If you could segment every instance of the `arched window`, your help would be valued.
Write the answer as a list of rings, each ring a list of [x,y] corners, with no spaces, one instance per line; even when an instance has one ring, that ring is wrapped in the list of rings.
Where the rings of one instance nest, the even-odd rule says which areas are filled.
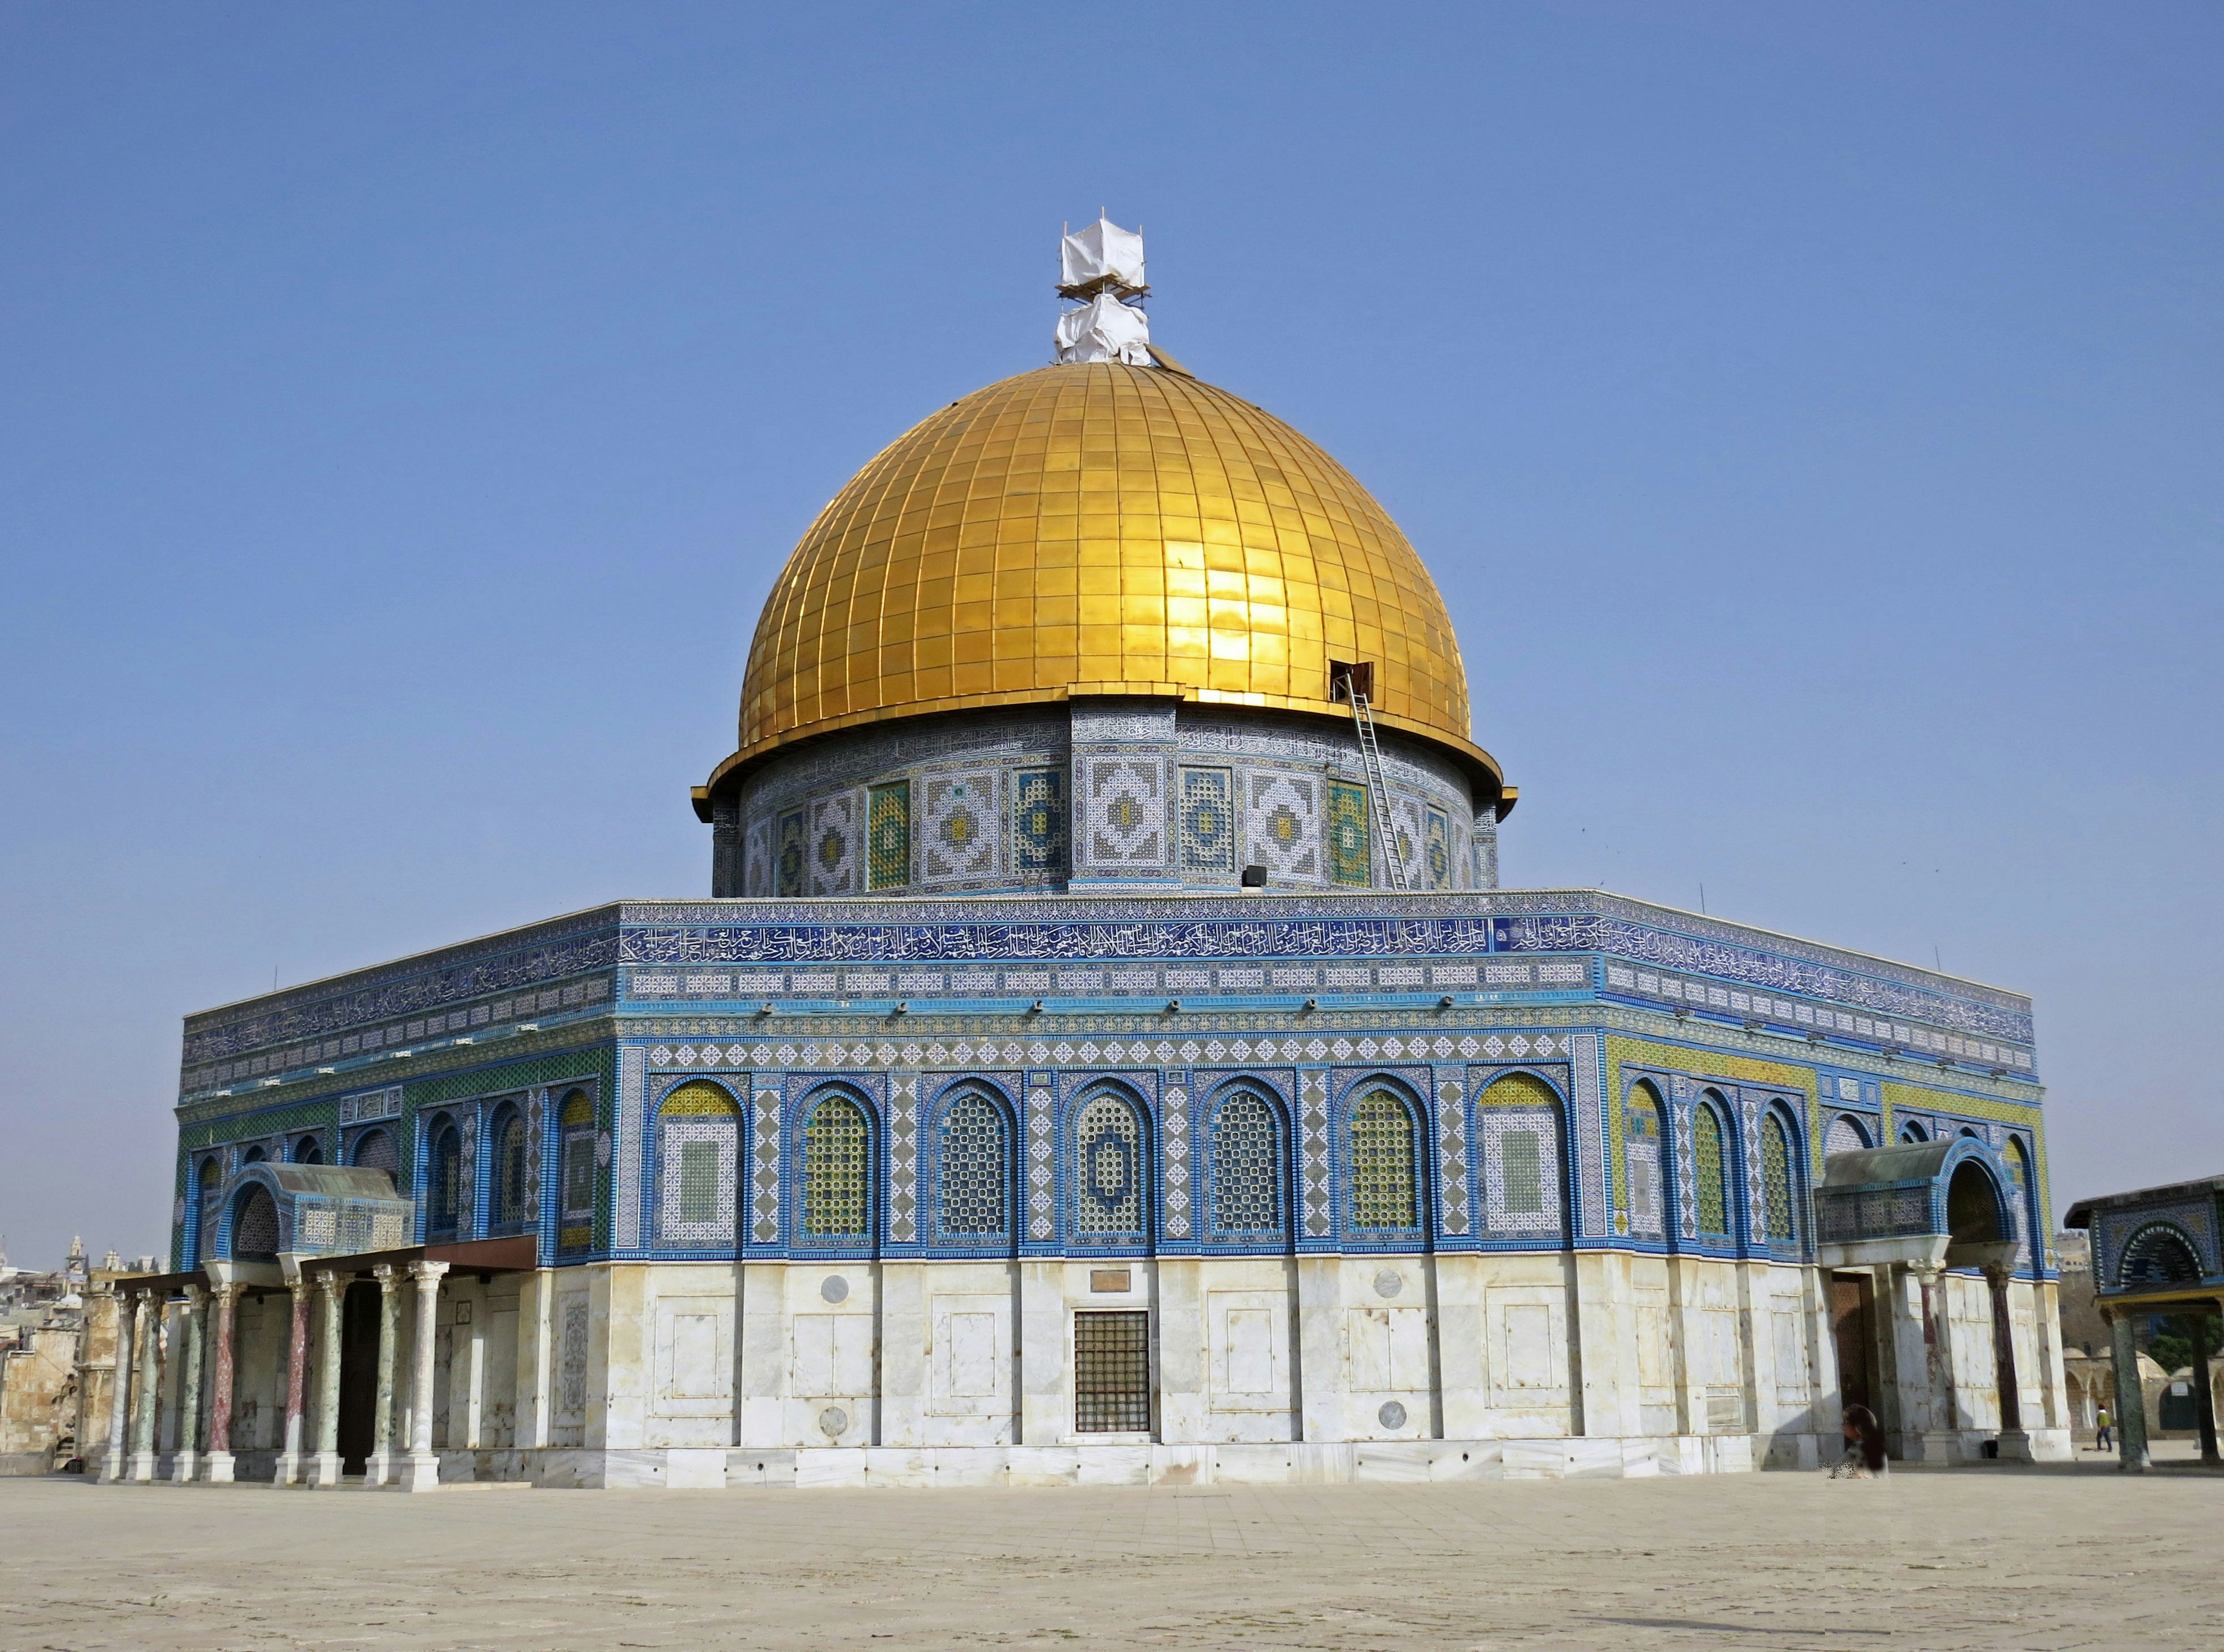
[[[1353,1110],[1350,1120],[1351,1218],[1354,1228],[1363,1231],[1408,1231],[1419,1226],[1415,1143],[1412,1116],[1404,1103],[1389,1092],[1377,1090],[1363,1097]]]
[[[1216,1111],[1211,1126],[1212,1221],[1215,1231],[1225,1235],[1278,1233],[1284,1227],[1281,1173],[1283,1154],[1281,1124],[1278,1110],[1261,1096],[1241,1090],[1225,1099]]]
[[[1492,1081],[1478,1099],[1476,1119],[1484,1170],[1486,1220],[1492,1232],[1511,1237],[1538,1238],[1563,1233],[1560,1099],[1554,1089],[1532,1074],[1513,1072]]]
[[[321,1165],[324,1161],[321,1145],[317,1136],[312,1135],[300,1137],[294,1144],[291,1154],[291,1161],[298,1164],[309,1165]]]
[[[231,1250],[233,1259],[252,1261],[275,1261],[281,1239],[279,1218],[275,1204],[269,1191],[258,1184],[247,1187],[235,1210]]]
[[[2157,1225],[2140,1231],[2126,1246],[2119,1269],[2119,1288],[2138,1284],[2183,1283],[2200,1280],[2203,1272],[2196,1252],[2182,1232],[2170,1226]]]
[[[1793,1153],[1791,1131],[1780,1112],[1772,1109],[1764,1118],[1762,1134],[1762,1168],[1765,1238],[1771,1244],[1789,1244],[1796,1240]]]
[[[2010,1136],[2004,1156],[2014,1192],[2014,1203],[2019,1231],[2018,1237],[2028,1245],[2030,1236],[2035,1231],[2032,1201],[2035,1181],[2028,1149],[2020,1137]]]
[[[264,1161],[266,1157],[265,1149],[259,1143],[249,1147],[242,1153],[240,1161],[243,1166]]]
[[[398,1176],[399,1164],[397,1145],[392,1132],[383,1130],[370,1130],[356,1138],[352,1149],[352,1161],[356,1167],[385,1171],[390,1175]]]
[[[561,1210],[558,1236],[559,1248],[581,1250],[592,1245],[597,1185],[597,1148],[594,1103],[584,1089],[573,1089],[566,1094],[559,1108],[561,1187]]]
[[[1860,1119],[1849,1115],[1841,1114],[1833,1118],[1826,1135],[1825,1157],[1832,1156],[1841,1153],[1867,1150],[1873,1145],[1867,1130]]]
[[[513,1104],[504,1105],[496,1116],[491,1131],[493,1184],[491,1203],[495,1225],[509,1231],[528,1225],[532,1213],[528,1199],[529,1147],[528,1127],[522,1112]]]
[[[1664,1232],[1665,1220],[1661,1187],[1663,1153],[1662,1103],[1658,1089],[1648,1080],[1640,1080],[1631,1088],[1626,1114],[1625,1155],[1631,1231],[1635,1236],[1659,1237]]]
[[[1927,1131],[1919,1121],[1909,1118],[1901,1124],[1899,1134],[1899,1142],[1903,1144],[1918,1144],[1927,1142],[1930,1138]]]
[[[193,1182],[193,1215],[186,1231],[190,1249],[189,1265],[198,1266],[202,1256],[213,1248],[209,1230],[215,1218],[221,1173],[218,1159],[212,1155],[201,1160]]]
[[[1729,1208],[1724,1130],[1720,1113],[1711,1103],[1703,1099],[1693,1107],[1694,1203],[1697,1227],[1702,1234],[1715,1237],[1726,1237],[1729,1231]]]
[[[1134,1107],[1119,1097],[1104,1095],[1090,1101],[1082,1111],[1075,1133],[1077,1230],[1084,1234],[1139,1235],[1144,1231],[1142,1193],[1143,1157],[1141,1125]]]
[[[984,1094],[968,1091],[951,1102],[944,1113],[939,1128],[939,1231],[953,1237],[989,1236],[1008,1232],[1008,1130],[1002,1109]]]
[[[665,1244],[696,1246],[731,1243],[734,1230],[740,1108],[722,1085],[699,1079],[681,1085],[666,1098],[660,1114],[660,1201]]]
[[[429,1236],[452,1237],[457,1232],[464,1209],[461,1134],[455,1124],[444,1117],[435,1121],[430,1131],[427,1189],[428,1206],[427,1232]]]
[[[803,1229],[806,1236],[821,1238],[865,1237],[869,1232],[869,1127],[863,1109],[847,1097],[831,1096],[818,1102],[805,1125],[803,1152]]]

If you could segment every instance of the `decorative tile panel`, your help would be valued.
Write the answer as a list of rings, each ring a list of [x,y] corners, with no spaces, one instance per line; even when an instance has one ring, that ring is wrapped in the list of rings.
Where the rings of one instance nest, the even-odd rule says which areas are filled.
[[[1089,870],[1095,876],[1161,876],[1169,869],[1166,831],[1167,761],[1157,754],[1096,754],[1076,758],[1082,791],[1083,820],[1080,832]]]
[[[1322,878],[1321,832],[1318,779],[1300,774],[1255,771],[1247,775],[1248,792],[1244,824],[1245,863],[1266,865],[1272,881],[1318,883]]]
[[[736,1121],[731,1117],[684,1117],[667,1119],[661,1123],[660,1194],[661,1242],[667,1245],[693,1248],[729,1245],[733,1242],[737,1151]],[[690,1146],[709,1146],[715,1158],[714,1203],[706,1212],[685,1208],[685,1168]]]
[[[814,896],[842,896],[859,892],[861,882],[858,873],[861,798],[856,791],[843,791],[819,801],[813,806],[808,841],[810,889]]]
[[[1030,1240],[1046,1242],[1056,1237],[1054,1186],[1054,1092],[1047,1086],[1030,1086],[1027,1092],[1025,1195],[1027,1208],[1027,1230]]]
[[[905,887],[912,882],[910,786],[907,781],[870,788],[867,853],[869,888],[876,890]]]
[[[622,1250],[638,1248],[641,1242],[641,1208],[648,1100],[645,1051],[639,1045],[627,1045],[619,1051],[619,1087],[616,1150],[617,1167],[615,1191],[615,1246]]]
[[[1563,1233],[1559,1122],[1555,1109],[1518,1105],[1479,1108],[1476,1114],[1485,1182],[1485,1221],[1492,1235],[1507,1237],[1557,1237]]]
[[[1014,774],[1011,835],[1014,870],[1018,875],[1054,878],[1065,873],[1067,853],[1068,816],[1065,774],[1053,769],[1022,769]]]
[[[1163,1167],[1165,1190],[1162,1198],[1165,1232],[1169,1239],[1187,1239],[1192,1232],[1193,1182],[1191,1149],[1190,1098],[1185,1074],[1170,1071],[1165,1076],[1162,1103]]]
[[[1571,1089],[1579,1153],[1577,1173],[1583,1236],[1602,1237],[1610,1231],[1606,1213],[1605,1174],[1600,1041],[1596,1034],[1579,1033],[1570,1035]]]
[[[888,1236],[892,1243],[910,1244],[917,1241],[917,1125],[918,1075],[908,1073],[894,1075],[890,1083]]]
[[[1416,881],[1416,886],[1435,891],[1447,890],[1453,887],[1454,851],[1450,818],[1440,810],[1430,809],[1425,812],[1422,874]]]
[[[1180,771],[1181,792],[1178,822],[1182,870],[1185,882],[1233,877],[1236,872],[1236,841],[1233,770],[1226,769],[1184,767]]]
[[[799,809],[782,815],[778,820],[775,859],[774,892],[781,897],[801,897],[806,894],[808,879],[809,858],[806,816]]]
[[[1437,1186],[1443,1230],[1450,1236],[1463,1237],[1469,1234],[1471,1224],[1465,1088],[1458,1079],[1443,1079],[1437,1085]]]
[[[1330,877],[1333,883],[1344,887],[1368,888],[1373,883],[1368,798],[1366,787],[1354,783],[1331,781],[1328,786],[1327,840]]]
[[[1299,1156],[1304,1235],[1309,1238],[1325,1238],[1334,1234],[1334,1221],[1329,1109],[1330,1074],[1317,1068],[1305,1068],[1298,1073]]]
[[[929,776],[924,781],[922,883],[994,878],[1002,871],[1000,838],[1001,812],[997,797],[998,773],[994,769],[976,769]]]
[[[751,1238],[759,1244],[773,1244],[780,1238],[780,1189],[781,1093],[778,1089],[760,1089],[754,1097],[754,1138],[752,1177]]]

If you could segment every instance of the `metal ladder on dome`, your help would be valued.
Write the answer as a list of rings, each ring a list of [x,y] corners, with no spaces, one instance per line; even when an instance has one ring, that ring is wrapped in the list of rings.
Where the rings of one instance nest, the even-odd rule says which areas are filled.
[[[1392,888],[1399,892],[1410,892],[1410,885],[1398,840],[1368,694],[1348,674],[1342,680],[1353,708],[1356,731],[1368,780],[1374,830],[1390,874]]]

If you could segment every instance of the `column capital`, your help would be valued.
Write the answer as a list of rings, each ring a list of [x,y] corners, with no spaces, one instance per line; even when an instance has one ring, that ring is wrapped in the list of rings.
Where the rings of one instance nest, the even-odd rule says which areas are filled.
[[[339,1294],[343,1282],[337,1269],[325,1269],[319,1272],[314,1277],[319,1292],[328,1298],[334,1297]]]
[[[435,1284],[449,1269],[451,1264],[444,1261],[420,1260],[408,1264],[410,1275],[421,1288]]]
[[[379,1284],[382,1292],[390,1292],[396,1288],[401,1274],[393,1263],[378,1263],[372,1268],[371,1273]]]
[[[205,1288],[198,1284],[187,1283],[182,1288],[183,1300],[186,1309],[189,1312],[196,1310],[207,1300],[208,1293]]]

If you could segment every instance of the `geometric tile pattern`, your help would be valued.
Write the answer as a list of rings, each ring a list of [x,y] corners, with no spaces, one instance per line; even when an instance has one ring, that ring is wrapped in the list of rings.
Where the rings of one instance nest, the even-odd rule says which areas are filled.
[[[999,873],[1000,813],[996,800],[997,770],[986,769],[929,776],[925,785],[923,882],[995,877]]]
[[[1254,771],[1247,776],[1248,788],[1244,834],[1246,864],[1264,864],[1274,880],[1311,883],[1320,878],[1320,828],[1317,780],[1303,775]]]
[[[1570,1088],[1574,1099],[1580,1160],[1578,1167],[1583,1235],[1598,1237],[1609,1231],[1605,1212],[1604,1160],[1602,1133],[1599,1036],[1593,1032],[1571,1035]]]
[[[1170,1072],[1166,1074],[1162,1105],[1163,1157],[1165,1231],[1169,1239],[1185,1239],[1191,1235],[1192,1201],[1190,1136],[1189,1096],[1181,1073]]]
[[[819,801],[814,807],[808,839],[810,889],[814,896],[848,895],[856,891],[861,802],[860,794],[853,790],[842,791]]]
[[[1056,877],[1064,871],[1066,852],[1065,775],[1056,769],[1019,770],[1013,776],[1012,851],[1014,873]]]
[[[1745,1208],[1749,1229],[1759,1225],[1757,1218],[1765,1210],[1765,1191],[1763,1184],[1763,1158],[1760,1117],[1763,1096],[1756,1091],[1741,1092],[1747,1188]],[[1748,1237],[1760,1237],[1758,1232]]]
[[[906,887],[912,882],[911,855],[910,788],[907,782],[870,787],[868,854],[869,889]]]
[[[1142,1133],[1134,1111],[1125,1100],[1107,1094],[1090,1102],[1083,1111],[1076,1131],[1077,1226],[1081,1232],[1125,1235],[1142,1232],[1140,1192]]]
[[[1184,768],[1181,771],[1181,799],[1178,820],[1182,870],[1185,877],[1232,876],[1235,870],[1235,836],[1233,802],[1233,770],[1216,768]]]
[[[1437,1173],[1442,1224],[1448,1235],[1464,1236],[1469,1231],[1470,1214],[1467,1124],[1463,1084],[1456,1079],[1445,1079],[1437,1086],[1439,1136]]]
[[[1212,1223],[1216,1234],[1256,1234],[1279,1231],[1282,1225],[1281,1174],[1283,1155],[1279,1120],[1274,1107],[1262,1097],[1247,1089],[1229,1095],[1216,1108],[1211,1124]]]
[[[1493,1235],[1517,1236],[1560,1233],[1562,1227],[1558,1146],[1559,1122],[1556,1108],[1524,1105],[1479,1108],[1477,1117],[1484,1174],[1486,1226]]]
[[[1413,1122],[1403,1102],[1386,1091],[1376,1091],[1362,1098],[1351,1111],[1349,1156],[1352,1225],[1360,1231],[1414,1230],[1419,1226]]]
[[[890,1084],[889,1154],[890,1165],[889,1237],[893,1243],[911,1244],[917,1239],[917,1161],[916,1107],[919,1079],[915,1073],[895,1075]]]
[[[639,1045],[622,1047],[619,1055],[619,1106],[617,1111],[616,1175],[614,1194],[616,1214],[614,1244],[621,1250],[633,1250],[641,1244],[641,1203],[647,1104],[646,1053]]]
[[[806,894],[809,858],[806,814],[800,810],[786,813],[778,820],[776,832],[774,893],[782,897],[799,897]]]
[[[1087,861],[1091,871],[1162,872],[1166,867],[1166,761],[1159,756],[1091,755],[1077,760],[1084,813],[1080,826],[1081,840],[1087,845]]]
[[[1632,1087],[1626,1106],[1624,1155],[1627,1174],[1627,1204],[1630,1232],[1635,1237],[1658,1239],[1665,1237],[1661,1160],[1662,1122],[1650,1087],[1641,1084]]]
[[[1333,1231],[1331,1156],[1330,1150],[1330,1074],[1318,1069],[1306,1069],[1298,1074],[1302,1193],[1305,1232],[1308,1237],[1327,1237]]]
[[[1027,1230],[1031,1240],[1047,1241],[1055,1237],[1053,1113],[1053,1091],[1046,1086],[1031,1088],[1027,1095]]]
[[[1453,856],[1450,820],[1441,811],[1426,810],[1423,873],[1417,886],[1437,891],[1448,890],[1451,886]]]
[[[1329,787],[1327,836],[1330,881],[1338,886],[1367,888],[1373,883],[1366,787],[1332,781]]]
[[[752,1239],[759,1244],[776,1244],[780,1236],[780,1123],[782,1097],[778,1090],[760,1090],[755,1097],[755,1141],[752,1180]]]
[[[733,1117],[683,1116],[662,1122],[660,1158],[662,1170],[660,1193],[662,1244],[693,1248],[731,1244],[734,1234],[737,1149],[736,1121]]]

